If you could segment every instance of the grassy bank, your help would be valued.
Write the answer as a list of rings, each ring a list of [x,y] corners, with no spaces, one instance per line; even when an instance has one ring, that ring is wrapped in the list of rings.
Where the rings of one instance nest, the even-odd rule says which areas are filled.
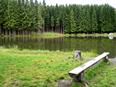
[[[68,74],[69,70],[70,70],[75,67],[79,65],[88,60],[88,58],[89,58],[96,55],[95,53],[91,52],[83,52],[82,55],[84,59],[83,61],[75,60],[73,57],[73,52],[69,52],[53,51],[43,51],[39,50],[35,51],[25,50],[20,50],[22,51],[15,49],[8,49],[0,48],[0,87],[55,87],[57,82],[57,80],[62,79],[71,79]]]
[[[108,37],[109,34],[108,33],[104,33],[98,34],[100,33],[89,34],[81,33],[83,34],[80,33],[78,34],[66,34],[63,36],[68,37]],[[116,33],[113,33],[113,36],[116,37]]]
[[[66,37],[108,37],[109,34],[107,33],[100,33],[102,34],[98,33],[88,34],[83,33],[73,34],[64,34],[52,32],[47,32],[43,33],[37,34],[32,34],[33,37],[48,38],[53,38]],[[116,33],[113,33],[113,37],[116,37]]]
[[[34,33],[30,36],[33,38],[55,38],[64,37],[65,35],[60,33],[50,32],[43,32],[45,33],[40,33],[36,34],[38,33]]]
[[[100,34],[99,33],[89,34],[82,33],[76,34],[64,34],[52,32],[46,32],[42,33],[33,33],[30,35],[10,35],[10,37],[25,37],[38,38],[53,38],[66,37],[108,37],[109,34],[108,33],[104,33]],[[0,37],[9,37],[9,35],[0,35]],[[113,33],[113,37],[116,37],[116,33]]]
[[[0,37],[25,37],[38,38],[55,38],[64,37],[64,34],[52,32],[46,32],[42,33],[33,33],[29,35],[22,35],[24,34],[20,35],[0,35]]]
[[[82,64],[91,58],[97,55],[96,53],[92,52],[82,52],[83,59],[82,61],[78,60],[75,60],[74,56],[73,58],[73,52],[52,51],[32,50],[24,50],[12,49],[8,49],[0,48],[0,87],[56,87],[57,81],[61,79],[71,79],[68,74],[69,71],[74,68]],[[116,67],[110,63],[107,63],[103,62],[99,64],[98,64],[90,69],[87,70],[85,74],[85,77],[86,79],[89,83],[89,87],[115,87],[116,85],[115,81],[116,81],[115,77],[116,77],[115,71],[116,73]],[[73,83],[72,87],[81,87],[80,84],[74,83]]]

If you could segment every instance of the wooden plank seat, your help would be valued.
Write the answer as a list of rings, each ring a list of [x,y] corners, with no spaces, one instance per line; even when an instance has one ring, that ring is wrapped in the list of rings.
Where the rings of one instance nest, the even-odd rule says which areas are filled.
[[[108,60],[108,58],[109,52],[104,52],[104,53],[100,55],[89,61],[79,66],[78,67],[73,69],[74,70],[69,71],[69,75],[75,80],[80,82],[81,81],[83,80],[84,73],[83,72],[87,69],[94,65],[98,62],[103,59],[106,61]]]

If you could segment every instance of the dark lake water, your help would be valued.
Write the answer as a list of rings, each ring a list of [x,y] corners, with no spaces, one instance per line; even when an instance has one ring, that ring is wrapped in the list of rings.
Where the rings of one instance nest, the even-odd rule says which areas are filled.
[[[102,37],[96,38],[76,38],[78,37],[72,38],[65,38],[49,39],[36,38],[24,37],[17,38],[15,37],[16,38],[12,37],[7,38],[9,37],[5,38],[0,38],[0,45],[1,47],[10,48],[17,47],[17,48],[22,50],[23,49],[30,49],[39,50],[37,49],[46,50],[54,50],[69,51],[79,50],[84,51],[93,51],[99,54],[105,52],[109,52],[112,54],[109,56],[113,57],[116,57],[116,38],[112,40],[111,40],[108,38],[100,38]]]

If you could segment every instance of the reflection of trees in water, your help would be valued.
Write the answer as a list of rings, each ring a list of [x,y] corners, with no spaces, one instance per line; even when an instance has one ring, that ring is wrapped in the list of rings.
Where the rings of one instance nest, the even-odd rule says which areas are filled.
[[[50,50],[55,50],[70,51],[76,50],[89,51],[94,51],[98,53],[103,53],[101,52],[107,51],[111,52],[112,55],[115,55],[116,53],[116,49],[115,42],[116,44],[116,39],[110,40],[106,38],[65,38],[49,39],[36,38],[24,37],[15,38],[13,37],[8,37],[6,38],[0,38],[0,46],[7,47],[5,48],[14,47],[18,47],[20,49],[35,49]]]

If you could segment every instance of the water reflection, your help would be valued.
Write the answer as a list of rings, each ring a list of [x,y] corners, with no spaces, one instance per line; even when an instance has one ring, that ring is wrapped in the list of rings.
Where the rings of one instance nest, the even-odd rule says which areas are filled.
[[[116,44],[116,40],[115,38],[112,40],[111,40],[107,38],[99,38],[101,37],[97,38],[64,38],[50,39],[34,38],[27,37],[23,37],[17,38],[11,37],[7,38],[9,37],[5,38],[0,38],[0,46],[7,48],[16,47],[20,49],[32,49],[39,50],[37,49],[46,50],[55,50],[70,51],[76,50],[89,51],[94,51],[100,54],[101,53],[105,51],[109,51],[113,57],[116,56],[116,47],[115,42]]]

